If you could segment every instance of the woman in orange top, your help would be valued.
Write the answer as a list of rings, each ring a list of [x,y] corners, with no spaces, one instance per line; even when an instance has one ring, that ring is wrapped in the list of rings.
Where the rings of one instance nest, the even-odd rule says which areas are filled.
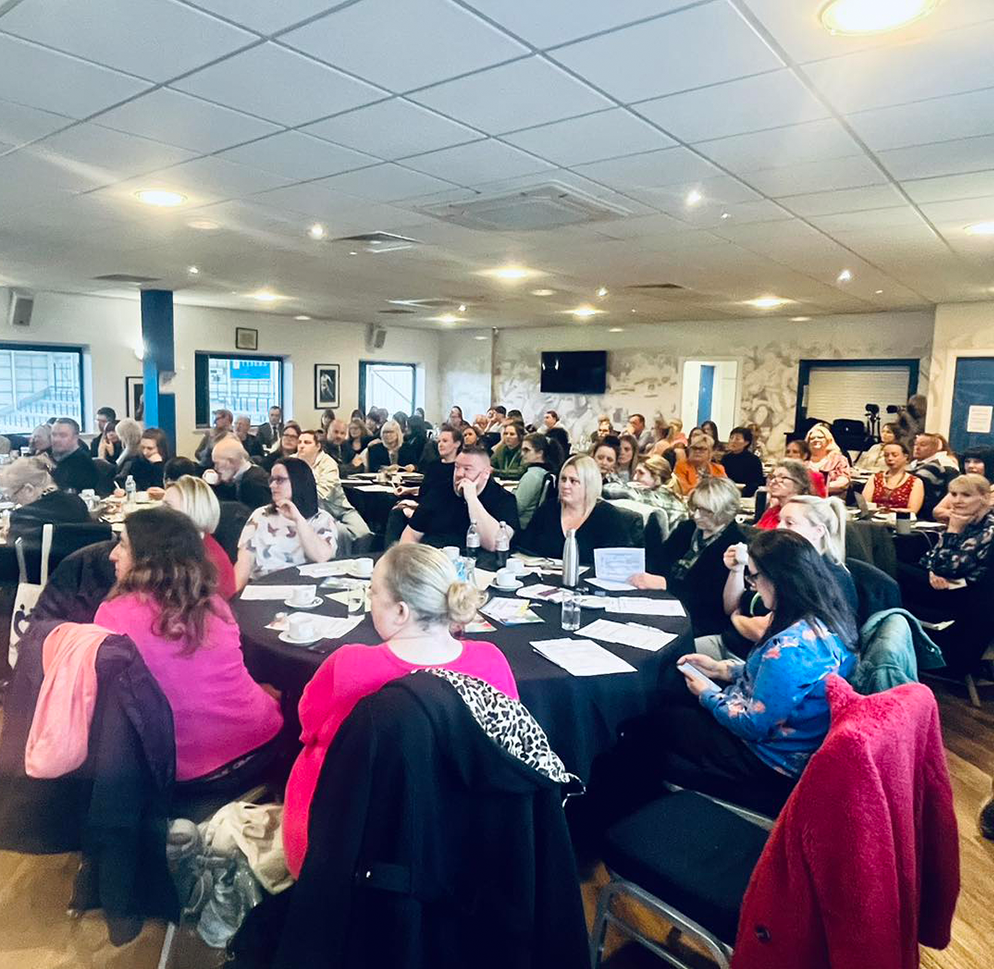
[[[687,449],[687,456],[685,460],[678,461],[674,470],[674,475],[677,479],[683,496],[689,495],[697,485],[701,477],[709,475],[720,477],[727,477],[726,472],[722,465],[712,460],[713,448],[713,439],[705,435],[698,435],[693,438]]]

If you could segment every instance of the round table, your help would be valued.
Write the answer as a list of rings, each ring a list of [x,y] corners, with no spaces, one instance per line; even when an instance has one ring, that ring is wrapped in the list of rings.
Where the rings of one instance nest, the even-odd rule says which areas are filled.
[[[494,632],[468,633],[465,637],[493,642],[505,653],[515,677],[521,699],[545,730],[552,745],[569,770],[588,781],[594,757],[615,745],[619,726],[662,702],[664,671],[678,655],[693,651],[691,627],[687,617],[636,616],[606,613],[601,609],[583,609],[583,626],[601,616],[621,622],[633,621],[677,634],[675,641],[655,653],[617,644],[600,644],[636,668],[634,672],[582,677],[573,676],[535,652],[530,642],[567,636],[560,627],[560,606],[551,602],[532,605],[544,622],[513,626],[496,625]],[[265,628],[277,612],[292,611],[280,601],[237,600],[231,603],[240,628],[247,667],[255,678],[284,690],[291,705],[324,659],[345,642],[377,645],[381,640],[368,617],[341,640],[323,640],[310,648],[281,643],[277,631]],[[301,577],[295,567],[259,579],[257,584],[308,584],[322,581]],[[332,616],[347,615],[345,605],[327,599],[312,612]],[[527,576],[526,583],[559,584],[554,576]],[[656,598],[672,598],[668,593],[640,591],[638,595]]]

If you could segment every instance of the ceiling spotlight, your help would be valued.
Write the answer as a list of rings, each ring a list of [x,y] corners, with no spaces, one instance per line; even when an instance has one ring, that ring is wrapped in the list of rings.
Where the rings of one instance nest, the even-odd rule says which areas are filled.
[[[810,316],[796,316],[791,318],[791,322],[806,322],[812,319]]]
[[[219,224],[210,220],[192,220],[186,224],[191,228],[202,231],[212,231],[220,228]]]
[[[607,296],[608,292],[607,288],[602,286],[598,289],[597,294],[598,297],[603,298]]]
[[[349,256],[355,256],[358,254],[357,251],[352,250],[354,251],[349,251]]]
[[[165,190],[142,190],[135,193],[136,197],[144,204],[159,207],[174,207],[179,206],[187,201],[187,197],[179,193]]]
[[[875,291],[875,295],[879,295],[883,294],[884,291],[881,289],[879,289]]]
[[[778,307],[792,301],[787,299],[774,296],[765,296],[745,301],[747,304],[759,309],[768,309]]]
[[[484,341],[490,338],[484,335],[478,335],[473,338],[478,341]]]
[[[459,318],[452,314],[443,314],[442,316],[432,318],[436,321],[445,324],[452,324],[459,322]]]
[[[983,236],[994,235],[994,221],[985,221],[976,223],[966,226],[964,231],[970,235],[981,235]]]
[[[286,297],[280,295],[264,289],[248,294],[254,299],[260,302],[268,303],[277,301]]]
[[[844,269],[838,274],[837,278],[837,282],[842,283],[846,283],[852,280],[853,276],[852,272],[848,269]]]
[[[466,312],[466,305],[464,304],[460,304],[457,310],[461,313]]]
[[[823,26],[832,34],[854,35],[878,33],[898,29],[926,16],[938,6],[939,0],[831,0],[820,11],[819,18]]]
[[[731,214],[728,212],[722,212],[720,216],[721,220],[726,220],[730,218]]]
[[[517,282],[539,274],[535,271],[522,266],[512,265],[509,265],[490,270],[483,271],[483,275],[487,275],[506,282]]]
[[[309,315],[302,314],[294,316],[294,319],[298,321],[308,321],[312,319]]]
[[[536,289],[531,291],[531,295],[539,297],[546,297],[551,296],[555,294],[555,290],[546,288]]]
[[[585,319],[604,312],[589,306],[580,306],[568,311],[566,311],[578,319]]]
[[[319,223],[315,223],[308,228],[308,235],[315,240],[320,240],[326,237],[327,231],[325,227]]]
[[[198,275],[200,272],[199,268],[194,265],[188,266],[188,273],[191,275]]]
[[[633,314],[637,313],[637,309],[636,308],[632,308],[630,312]]]
[[[624,332],[624,328],[618,327],[613,327],[609,328],[608,332],[613,333],[617,333]]]
[[[703,200],[703,195],[698,189],[693,189],[685,196],[685,204],[688,206],[695,206]]]

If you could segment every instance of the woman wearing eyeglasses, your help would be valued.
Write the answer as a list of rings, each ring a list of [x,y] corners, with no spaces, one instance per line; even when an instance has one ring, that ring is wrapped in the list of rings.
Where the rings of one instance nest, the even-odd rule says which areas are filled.
[[[792,498],[799,495],[814,495],[814,487],[810,473],[802,461],[786,457],[777,463],[767,479],[767,489],[769,496],[769,502],[765,511],[756,524],[757,528],[765,530],[778,528],[782,507]]]
[[[240,592],[250,580],[293,565],[327,561],[335,555],[337,544],[337,534],[334,520],[328,512],[318,507],[317,489],[311,468],[300,458],[279,458],[269,474],[272,504],[255,509],[247,520],[239,540],[239,551],[235,569],[237,587]]]
[[[11,513],[8,543],[12,545],[18,537],[23,538],[30,547],[39,549],[43,525],[47,523],[55,524],[85,522],[90,520],[86,505],[78,496],[58,489],[50,475],[47,462],[41,458],[22,458],[5,467],[0,478],[0,487],[5,498],[17,506]]]

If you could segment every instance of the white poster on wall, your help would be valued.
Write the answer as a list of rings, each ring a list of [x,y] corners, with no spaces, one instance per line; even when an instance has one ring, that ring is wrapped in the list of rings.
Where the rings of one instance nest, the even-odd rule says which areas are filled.
[[[991,432],[992,420],[992,415],[994,415],[994,405],[971,405],[968,410],[967,421],[967,433],[988,434]]]

